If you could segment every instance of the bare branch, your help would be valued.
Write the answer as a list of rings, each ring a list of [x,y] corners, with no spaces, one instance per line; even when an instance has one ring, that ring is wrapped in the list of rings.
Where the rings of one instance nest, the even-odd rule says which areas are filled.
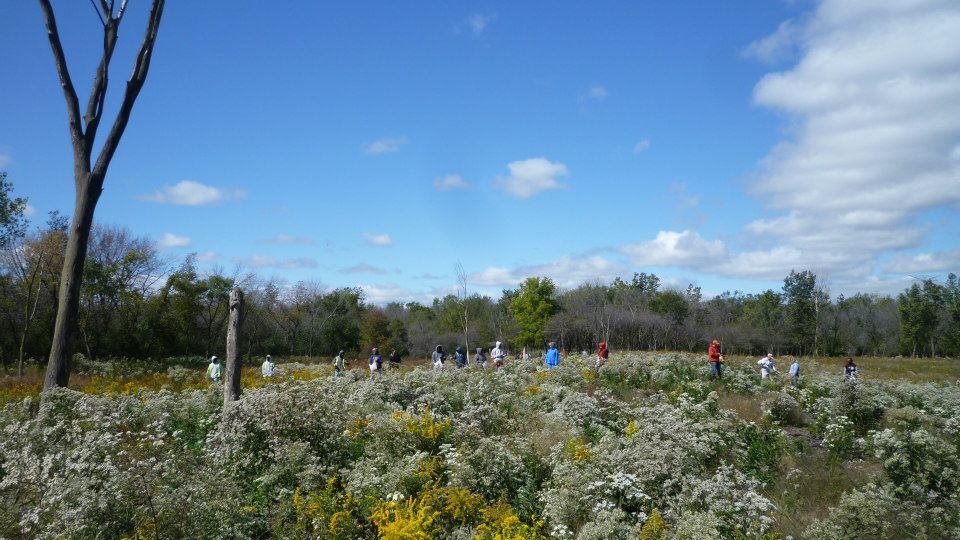
[[[114,51],[117,39],[119,22],[111,18],[109,22],[104,28],[104,49],[89,98],[84,119],[85,123],[84,136],[88,148],[92,148],[103,112],[103,108],[108,85],[108,67]]]
[[[100,10],[94,2],[94,0],[90,0],[90,2],[92,6],[97,14],[100,21],[103,26],[106,26],[106,23]],[[101,4],[103,4],[103,0],[101,0]],[[106,9],[103,10],[106,11]]]
[[[87,150],[82,145],[83,137],[78,99],[71,79],[61,43],[55,17],[49,0],[39,0],[43,14],[49,40],[54,57],[56,67],[61,83],[67,107],[69,126],[75,157],[75,167],[85,165],[89,171],[89,156]]]
[[[102,180],[109,164],[126,127],[135,101],[145,81],[147,74],[163,11],[165,0],[153,0],[146,31],[131,77],[127,82],[124,98],[112,128],[106,139],[93,169],[94,177]],[[126,0],[121,5],[118,20],[125,8]]]

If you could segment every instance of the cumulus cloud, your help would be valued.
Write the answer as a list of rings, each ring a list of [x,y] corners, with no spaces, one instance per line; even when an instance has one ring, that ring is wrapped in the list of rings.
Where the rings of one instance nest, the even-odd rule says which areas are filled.
[[[161,239],[157,241],[157,246],[161,248],[180,248],[189,246],[191,243],[191,238],[179,236],[171,233],[165,233]]]
[[[468,189],[474,186],[465,181],[460,175],[447,175],[445,176],[436,178],[434,181],[434,188],[438,191],[447,191],[459,189]]]
[[[921,253],[914,255],[899,255],[887,264],[886,268],[888,272],[908,274],[912,273],[935,272],[960,272],[960,250]]]
[[[340,269],[338,272],[342,274],[377,274],[381,275],[390,273],[385,269],[364,263]]]
[[[399,150],[401,146],[407,144],[409,141],[407,137],[403,136],[399,137],[386,137],[364,145],[365,152],[369,155],[377,155],[395,152]]]
[[[151,194],[140,195],[140,199],[145,201],[169,204],[197,206],[220,202],[230,198],[243,198],[246,193],[242,190],[235,190],[231,193],[223,189],[210,186],[190,180],[183,180],[173,185],[165,187]]]
[[[650,146],[650,140],[645,138],[637,143],[636,144],[633,149],[633,153],[640,153],[646,151]]]
[[[960,4],[950,0],[853,2],[842,0],[823,0],[806,24],[782,24],[778,32],[748,49],[756,57],[770,56],[782,48],[796,47],[799,59],[790,69],[765,75],[754,88],[755,103],[784,113],[791,119],[791,136],[771,149],[751,183],[752,191],[777,214],[748,224],[746,232],[777,246],[768,250],[740,254],[736,257],[749,267],[788,270],[791,260],[810,268],[811,261],[861,282],[878,269],[880,258],[891,251],[916,248],[926,240],[928,228],[919,221],[931,208],[955,208],[960,201],[960,165],[955,155],[960,132],[960,47],[955,46],[960,30]],[[900,257],[885,268],[890,272],[924,262]]]
[[[196,261],[200,263],[207,263],[216,261],[220,259],[221,255],[215,252],[207,251],[196,255]]]
[[[708,269],[715,265],[718,260],[725,260],[728,255],[726,245],[720,240],[706,240],[698,232],[691,230],[685,230],[681,232],[673,231],[660,231],[653,240],[619,247],[619,252],[626,256],[633,265],[642,267],[657,266],[674,266],[698,269]]]
[[[258,243],[276,245],[313,245],[314,241],[311,239],[303,237],[298,237],[281,233],[271,238],[259,240]]]
[[[524,199],[547,190],[559,189],[565,187],[558,182],[556,178],[568,175],[568,168],[562,163],[549,161],[543,157],[535,158],[510,162],[507,166],[510,173],[507,177],[498,176],[495,182],[498,186],[517,198]]]
[[[233,259],[235,263],[253,268],[297,269],[306,268],[313,268],[317,267],[317,261],[311,258],[277,259],[273,257],[255,255],[248,257],[236,257]]]
[[[797,41],[799,37],[799,28],[791,19],[781,23],[776,32],[750,44],[742,51],[742,56],[754,59],[767,64],[773,64],[788,59],[795,53]]]
[[[365,232],[363,235],[368,245],[383,247],[395,245],[393,241],[389,234],[373,234]]]
[[[550,277],[559,285],[565,287],[573,287],[584,282],[597,280],[608,281],[626,272],[627,268],[621,263],[612,261],[599,255],[577,257],[566,256],[551,262],[541,264],[520,266],[513,269],[498,267],[489,267],[468,276],[467,280],[469,284],[480,286],[516,286],[526,278],[534,276],[541,276]]]
[[[36,213],[36,208],[31,205],[27,203],[24,208],[24,212],[23,213],[24,217],[29,218],[33,217]]]

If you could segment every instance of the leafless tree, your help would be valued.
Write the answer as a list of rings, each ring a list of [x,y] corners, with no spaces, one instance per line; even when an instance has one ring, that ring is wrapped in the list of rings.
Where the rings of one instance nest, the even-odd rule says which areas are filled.
[[[118,9],[114,0],[91,1],[103,28],[102,55],[84,113],[81,117],[80,104],[69,72],[50,0],[40,0],[48,37],[67,106],[68,122],[74,161],[75,205],[61,277],[55,326],[44,385],[45,389],[68,384],[70,373],[70,359],[76,340],[81,283],[88,243],[95,210],[108,168],[127,125],[134,104],[146,79],[165,3],[165,0],[152,0],[146,31],[138,52],[132,74],[128,80],[117,115],[96,159],[92,161],[94,145],[103,114],[109,78],[108,70],[116,45],[119,28],[126,12],[128,0],[121,0]]]
[[[463,323],[464,333],[465,353],[469,360],[469,351],[471,350],[469,346],[468,329],[469,323],[468,315],[467,290],[467,276],[461,263],[458,261],[455,267],[459,288],[460,299],[463,309]]]

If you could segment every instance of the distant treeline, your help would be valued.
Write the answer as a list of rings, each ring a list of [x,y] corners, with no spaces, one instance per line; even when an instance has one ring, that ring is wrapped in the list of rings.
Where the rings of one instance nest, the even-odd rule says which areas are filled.
[[[727,292],[705,301],[698,286],[677,290],[663,288],[657,275],[637,272],[629,282],[618,278],[609,284],[585,284],[570,290],[559,290],[548,277],[531,277],[514,290],[504,290],[498,299],[477,295],[448,295],[428,305],[414,303],[367,304],[360,288],[327,289],[314,282],[286,284],[252,275],[231,275],[223,271],[200,272],[195,255],[178,262],[163,258],[152,241],[122,228],[98,226],[93,233],[83,284],[77,351],[91,358],[128,357],[148,358],[221,353],[224,345],[229,290],[237,284],[247,292],[242,350],[249,355],[332,355],[341,348],[360,355],[374,346],[414,356],[426,356],[437,345],[488,348],[499,339],[516,351],[522,346],[541,349],[547,339],[570,351],[595,350],[598,341],[607,341],[613,349],[705,351],[709,339],[720,338],[727,353],[755,354],[770,351],[779,354],[960,356],[960,283],[953,273],[945,284],[920,280],[895,298],[865,294],[832,297],[812,271],[791,272],[780,289],[754,294]],[[0,253],[0,356],[4,367],[14,366],[19,358],[45,358],[49,352],[66,234],[66,221],[55,213],[44,228],[19,238]]]

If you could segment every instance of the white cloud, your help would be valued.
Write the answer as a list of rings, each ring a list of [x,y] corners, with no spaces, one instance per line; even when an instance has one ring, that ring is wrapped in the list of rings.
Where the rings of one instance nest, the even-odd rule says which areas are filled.
[[[637,143],[636,144],[633,149],[633,153],[640,153],[646,151],[650,146],[650,140],[645,138]]]
[[[549,277],[562,287],[573,287],[585,282],[600,281],[611,281],[614,277],[624,274],[628,268],[621,263],[611,261],[604,257],[595,255],[579,257],[564,256],[554,261],[542,264],[520,266],[513,269],[498,267],[488,267],[467,277],[468,284],[485,287],[496,286],[516,286],[529,277],[540,276]]]
[[[438,191],[448,191],[458,189],[468,189],[474,186],[465,181],[460,175],[447,175],[445,176],[436,178],[434,181],[434,188]]]
[[[482,35],[489,24],[496,20],[496,14],[486,15],[475,13],[466,18],[465,22],[474,36],[478,37]]]
[[[373,234],[364,232],[363,235],[366,240],[368,245],[384,247],[394,245],[393,241],[389,234]]]
[[[364,145],[365,152],[370,155],[376,155],[398,151],[402,145],[406,144],[410,141],[404,136],[400,137],[390,137],[382,138],[376,141]]]
[[[286,245],[290,245],[294,244],[299,245],[313,245],[315,242],[311,239],[303,237],[298,237],[281,233],[271,238],[261,240],[257,243],[263,244]]]
[[[313,268],[317,267],[317,261],[311,258],[276,259],[272,257],[255,255],[248,257],[236,257],[233,259],[236,263],[253,268],[299,269],[302,268]]]
[[[619,252],[628,257],[632,265],[643,267],[656,266],[676,266],[700,269],[707,269],[716,264],[718,260],[724,260],[728,256],[726,247],[721,240],[705,240],[698,232],[691,230],[685,230],[681,232],[671,231],[660,231],[653,240],[619,247]]]
[[[340,269],[338,272],[342,274],[377,274],[381,275],[390,273],[385,269],[364,263],[362,263],[349,267]]]
[[[12,163],[12,158],[9,154],[2,152],[0,152],[0,167],[5,167]]]
[[[588,92],[588,98],[598,101],[603,101],[607,97],[608,93],[605,87],[598,84],[591,87]]]
[[[215,252],[208,251],[203,253],[197,254],[196,261],[200,263],[204,263],[213,262],[220,259],[221,255]]]
[[[33,217],[36,213],[36,208],[31,205],[27,203],[24,208],[24,212],[23,213],[24,217],[29,218]]]
[[[183,205],[205,205],[220,202],[228,198],[234,198],[239,199],[245,197],[245,191],[237,189],[230,193],[223,189],[205,185],[191,180],[183,180],[172,186],[166,186],[160,190],[153,193],[139,196],[141,200],[160,203]]]
[[[161,248],[180,248],[189,246],[191,243],[191,238],[179,236],[171,233],[165,233],[161,239],[157,241],[157,246]]]
[[[550,161],[541,157],[510,162],[507,166],[511,174],[506,177],[498,176],[495,183],[513,196],[523,199],[544,191],[563,188],[556,178],[568,175],[568,169],[563,163]]]
[[[791,19],[781,23],[775,33],[753,42],[742,51],[742,55],[747,58],[752,58],[767,64],[773,64],[787,59],[796,51],[796,42],[799,37],[799,28]]]
[[[776,214],[750,223],[745,230],[756,244],[773,244],[772,248],[742,253],[732,258],[726,272],[747,272],[739,275],[770,274],[791,264],[808,269],[816,265],[850,283],[865,283],[876,271],[937,265],[914,257],[898,257],[883,269],[879,260],[888,253],[921,246],[930,228],[921,221],[934,208],[955,208],[960,201],[960,167],[955,156],[960,134],[960,50],[955,43],[960,31],[960,4],[951,0],[853,2],[844,0],[823,0],[804,25],[785,24],[772,36],[749,48],[754,56],[774,56],[783,43],[797,48],[799,61],[788,70],[768,74],[755,86],[754,102],[787,114],[791,121],[790,138],[775,146],[763,161],[750,187]]]
[[[960,273],[960,250],[952,250],[950,251],[932,252],[922,253],[910,256],[902,255],[895,258],[885,267],[887,272],[904,274],[930,272],[949,272]]]

